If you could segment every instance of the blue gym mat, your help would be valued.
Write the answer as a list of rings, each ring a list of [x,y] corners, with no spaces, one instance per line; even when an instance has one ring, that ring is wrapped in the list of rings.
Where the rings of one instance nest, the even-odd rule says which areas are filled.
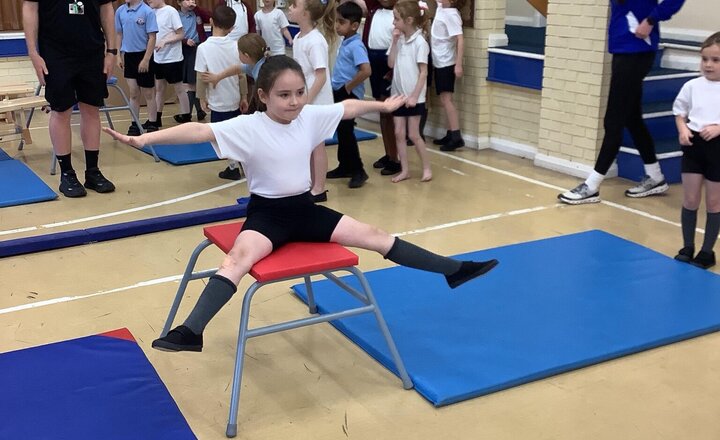
[[[374,139],[378,137],[376,134],[372,133],[362,130],[356,128],[354,131],[356,138],[358,142],[368,140]],[[325,142],[326,145],[334,145],[338,143],[337,137],[337,133],[334,133],[332,138],[327,139]]]
[[[437,406],[454,403],[600,362],[720,330],[720,276],[675,260],[652,250],[601,231],[590,231],[581,233],[508,246],[460,255],[462,259],[498,259],[501,263],[494,271],[455,290],[448,289],[443,276],[402,267],[371,271],[367,275],[404,362],[418,392]],[[390,355],[371,314],[333,322],[338,329],[385,366],[394,371]],[[313,283],[316,299],[322,313],[357,304],[356,300],[328,280]],[[304,299],[304,284],[292,287]]]
[[[154,145],[155,151],[159,158],[174,165],[182,165],[219,160],[213,148],[209,142],[196,144],[178,144]],[[140,150],[146,153],[152,155],[150,148],[147,145]]]
[[[48,186],[31,170],[23,163],[10,157],[4,151],[0,150],[0,207],[4,207],[38,202],[56,199],[59,196]]]
[[[0,412],[2,419],[0,426],[0,439],[59,439],[88,440],[165,439],[172,440],[196,438],[167,389],[130,333],[125,328],[107,334],[92,336],[0,354]]]

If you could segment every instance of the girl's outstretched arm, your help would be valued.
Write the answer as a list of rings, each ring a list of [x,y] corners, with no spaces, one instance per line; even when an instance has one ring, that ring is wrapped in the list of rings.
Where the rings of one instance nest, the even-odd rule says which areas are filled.
[[[344,109],[343,119],[352,119],[356,117],[367,113],[374,112],[388,113],[392,112],[406,103],[406,97],[401,95],[395,95],[388,98],[384,101],[370,101],[351,99],[342,101]]]
[[[199,123],[186,123],[180,125],[150,133],[145,133],[139,136],[128,136],[111,129],[104,127],[103,131],[111,136],[116,140],[139,149],[146,145],[163,144],[174,144],[211,142],[215,141],[215,136],[209,124]]]

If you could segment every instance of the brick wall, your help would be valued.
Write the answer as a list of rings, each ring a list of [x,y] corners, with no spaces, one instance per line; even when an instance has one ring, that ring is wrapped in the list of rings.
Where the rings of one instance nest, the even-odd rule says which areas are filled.
[[[531,146],[537,146],[538,140],[541,100],[541,92],[537,90],[511,86],[497,83],[489,83],[491,114],[490,136],[512,141]]]

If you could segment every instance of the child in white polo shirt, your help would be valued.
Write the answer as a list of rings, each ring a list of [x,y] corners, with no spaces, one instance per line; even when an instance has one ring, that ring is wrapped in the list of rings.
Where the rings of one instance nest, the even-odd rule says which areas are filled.
[[[396,141],[402,171],[393,177],[392,181],[396,183],[409,178],[406,137],[414,143],[422,164],[423,171],[421,181],[425,182],[432,180],[432,174],[424,140],[420,133],[420,121],[425,110],[427,69],[429,46],[423,35],[426,25],[427,5],[423,2],[403,1],[396,4],[393,10],[394,20],[393,40],[388,53],[388,65],[394,69],[391,90],[392,95],[404,95],[408,97],[407,102],[404,106],[393,112]]]
[[[255,13],[254,17],[256,25],[257,33],[261,35],[266,42],[270,50],[271,55],[285,55],[285,38],[292,46],[292,38],[288,29],[289,23],[284,13],[275,7],[275,0],[263,0],[263,6],[261,10]]]

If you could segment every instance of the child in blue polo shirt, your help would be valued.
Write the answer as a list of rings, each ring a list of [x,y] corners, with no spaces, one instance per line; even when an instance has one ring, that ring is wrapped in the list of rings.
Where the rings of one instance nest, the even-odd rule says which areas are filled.
[[[211,13],[197,6],[195,0],[180,0],[179,3],[180,8],[179,13],[184,31],[184,37],[182,41],[183,63],[183,83],[186,88],[191,111],[195,107],[198,121],[204,120],[206,116],[205,112],[201,107],[200,103],[196,96],[196,84],[195,62],[198,45],[208,39],[203,25],[210,22]]]
[[[139,116],[139,98],[141,91],[147,103],[148,111],[148,119],[153,124],[147,124],[148,131],[156,131],[157,108],[155,101],[155,82],[153,73],[150,67],[158,29],[154,11],[141,0],[130,0],[125,4],[121,5],[115,13],[115,27],[120,45],[120,55],[117,59],[118,67],[124,70],[124,76],[128,85],[131,110]],[[140,128],[133,121],[128,130],[128,135],[133,136],[140,135]]]
[[[364,13],[360,6],[353,2],[347,2],[338,6],[336,10],[336,33],[343,38],[335,63],[331,79],[334,101],[338,103],[348,99],[364,99],[364,81],[372,75],[367,50],[357,32]],[[354,119],[341,120],[337,128],[338,148],[337,155],[339,167],[327,172],[327,179],[343,178],[350,177],[349,188],[359,188],[369,179],[360,157],[358,144],[354,132]]]

